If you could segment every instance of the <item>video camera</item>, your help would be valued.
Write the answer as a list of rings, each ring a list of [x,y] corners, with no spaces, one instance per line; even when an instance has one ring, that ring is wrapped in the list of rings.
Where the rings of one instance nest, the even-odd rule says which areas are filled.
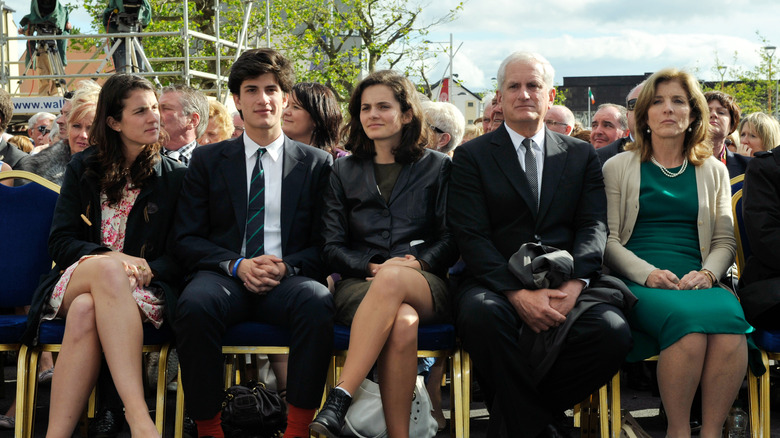
[[[117,26],[118,32],[140,32],[142,28],[139,18],[139,14],[142,4],[141,0],[124,0],[123,3],[124,12],[119,13],[117,9],[112,15],[110,21]]]

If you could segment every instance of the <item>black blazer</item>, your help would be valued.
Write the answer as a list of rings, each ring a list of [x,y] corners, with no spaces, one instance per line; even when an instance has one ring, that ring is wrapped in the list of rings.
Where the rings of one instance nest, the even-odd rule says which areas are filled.
[[[771,278],[780,277],[780,223],[780,159],[780,148],[776,148],[769,152],[758,152],[754,159],[750,160],[746,170],[743,188],[743,215],[745,227],[752,252],[740,277],[740,285],[748,285],[754,282]]]
[[[10,166],[15,170],[20,160],[30,155],[4,140],[0,140],[0,160],[6,163]]]
[[[189,163],[176,216],[174,231],[175,237],[174,253],[184,264],[187,271],[208,270],[225,273],[220,267],[220,262],[238,259],[242,248],[247,212],[247,181],[243,135],[237,138],[196,148]],[[281,219],[283,260],[300,274],[323,282],[326,275],[319,253],[321,245],[320,227],[323,193],[327,185],[332,159],[329,153],[284,137]]]
[[[55,210],[49,240],[49,253],[57,266],[45,277],[34,294],[26,333],[24,339],[26,343],[35,343],[44,305],[48,300],[62,272],[85,255],[107,252],[108,248],[101,246],[101,211],[99,179],[86,173],[87,163],[96,159],[96,149],[88,148],[84,152],[74,155],[67,167]],[[166,157],[161,157],[150,182],[142,189],[128,217],[123,253],[145,258],[154,274],[152,286],[163,288],[166,302],[166,317],[171,319],[175,312],[179,285],[183,272],[168,251],[171,241],[171,232],[175,208],[186,169],[180,163]],[[91,226],[82,219],[81,214],[89,218]]]
[[[740,175],[745,174],[748,164],[751,160],[751,157],[744,156],[739,154],[736,154],[727,149],[726,152],[726,164],[728,171],[730,180]]]
[[[546,130],[545,157],[542,179],[539,212],[535,209],[533,196],[506,128],[502,125],[497,130],[479,137],[455,149],[448,199],[448,222],[453,230],[466,267],[465,287],[473,287],[475,281],[494,292],[522,289],[521,283],[508,269],[508,259],[526,242],[540,243],[569,251],[574,259],[573,278],[594,278],[599,273],[606,241],[606,199],[600,162],[593,147],[583,141]]]
[[[368,276],[368,262],[381,263],[392,257],[401,257],[410,254],[427,263],[431,271],[443,277],[448,269],[457,259],[458,254],[453,235],[445,224],[447,186],[452,162],[446,155],[426,148],[422,157],[414,163],[404,165],[399,175],[388,202],[379,194],[372,160],[349,156],[335,161],[326,198],[323,235],[325,242],[323,256],[330,270],[345,276],[363,278]]]
[[[631,141],[630,137],[622,137],[607,145],[603,147],[596,150],[598,156],[600,160],[602,167],[607,160],[616,155],[624,151],[625,145]]]

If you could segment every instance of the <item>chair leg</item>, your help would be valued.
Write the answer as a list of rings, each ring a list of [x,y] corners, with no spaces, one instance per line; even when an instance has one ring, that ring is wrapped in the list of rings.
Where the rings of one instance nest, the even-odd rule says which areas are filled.
[[[166,402],[165,404],[167,385],[167,372],[170,349],[170,344],[164,344],[159,352],[158,371],[155,413],[156,411],[155,421],[159,435],[163,436],[164,432],[164,425],[166,409]]]
[[[608,383],[605,383],[599,390],[599,412],[600,438],[609,438],[609,421],[608,392]]]
[[[451,359],[450,408],[451,433],[456,438],[464,438],[468,436],[464,434],[464,423],[468,420],[463,418],[465,409],[463,405],[469,401],[465,399],[463,392],[462,373],[462,358],[460,349],[455,349],[452,354]]]
[[[622,417],[620,390],[620,371],[618,371],[612,379],[611,386],[611,403],[610,416],[612,425],[611,426],[611,438],[620,438]]]
[[[23,417],[25,432],[24,437],[29,438],[33,436],[34,430],[34,421],[37,392],[37,384],[38,386],[37,375],[38,362],[41,351],[40,349],[29,349],[26,392],[25,409],[26,413]]]
[[[175,423],[175,427],[174,438],[183,438],[184,408],[184,398],[182,381],[181,374],[181,369],[179,366],[178,375],[178,382],[176,394],[176,404]]]
[[[462,386],[462,394],[463,400],[462,405],[463,409],[462,416],[463,414],[462,436],[468,438],[470,435],[470,423],[471,383],[471,369],[472,365],[469,353],[465,350],[461,348]]]
[[[770,438],[770,391],[769,362],[767,353],[762,350],[761,352],[762,356],[762,361],[767,371],[760,378],[760,403],[759,407],[761,426],[761,438]]]
[[[17,421],[15,423],[14,436],[19,437],[28,437],[25,420],[26,416],[26,401],[28,381],[27,382],[29,355],[29,347],[22,345],[18,353],[17,366],[16,408],[15,417]]]

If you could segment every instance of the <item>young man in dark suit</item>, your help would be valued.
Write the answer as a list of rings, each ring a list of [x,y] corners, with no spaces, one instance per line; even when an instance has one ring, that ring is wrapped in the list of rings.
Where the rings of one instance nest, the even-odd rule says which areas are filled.
[[[291,140],[282,134],[281,117],[294,81],[292,66],[282,55],[270,48],[246,51],[232,66],[228,86],[245,123],[245,133],[240,137],[195,149],[186,175],[174,228],[174,252],[192,274],[179,300],[175,329],[188,411],[198,425],[200,436],[222,437],[220,414],[223,392],[221,341],[227,327],[240,322],[250,320],[286,326],[291,333],[287,398],[289,410],[286,437],[308,437],[308,425],[320,403],[333,342],[333,307],[331,295],[323,284],[325,277],[319,254],[322,192],[327,185],[332,160],[326,152]]]
[[[518,52],[505,59],[498,71],[498,104],[503,110],[505,121],[499,128],[456,149],[448,196],[448,217],[466,265],[465,278],[455,297],[456,323],[465,349],[471,354],[480,386],[484,392],[491,416],[488,435],[514,437],[558,436],[554,416],[578,402],[609,379],[618,369],[631,344],[630,331],[621,310],[610,304],[597,304],[574,318],[571,313],[577,301],[588,295],[590,282],[598,281],[606,239],[606,200],[599,160],[593,147],[582,141],[545,129],[544,117],[554,100],[553,70],[548,61],[536,54]],[[572,277],[557,289],[526,289],[508,267],[508,260],[522,245],[529,242],[540,243],[568,251],[574,259]],[[569,316],[573,322],[558,340],[559,347],[551,358],[522,347],[520,333],[556,333],[557,327],[565,325]],[[551,362],[544,373],[537,372],[539,362]]]

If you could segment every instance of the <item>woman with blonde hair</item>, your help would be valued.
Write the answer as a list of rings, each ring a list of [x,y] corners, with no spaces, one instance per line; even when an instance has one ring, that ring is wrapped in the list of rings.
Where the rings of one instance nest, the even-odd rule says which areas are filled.
[[[664,69],[651,76],[638,97],[635,112],[636,123],[635,142],[626,146],[626,153],[616,155],[605,163],[603,170],[607,195],[609,235],[604,258],[605,265],[624,280],[639,301],[628,315],[635,344],[627,359],[633,363],[658,354],[658,382],[662,401],[668,417],[667,437],[679,438],[691,436],[689,419],[693,397],[700,383],[702,388],[703,423],[700,436],[706,438],[720,437],[725,419],[744,378],[747,362],[747,333],[752,332],[735,294],[717,285],[734,259],[736,247],[731,213],[729,176],[726,167],[713,158],[709,135],[709,112],[707,102],[696,79],[688,73],[674,69]]]
[[[233,120],[226,107],[221,103],[215,100],[209,100],[209,109],[208,124],[205,132],[197,141],[198,145],[204,145],[230,139],[234,130]]]
[[[740,121],[738,130],[740,134],[740,145],[746,155],[753,156],[757,152],[770,150],[779,145],[780,145],[780,124],[776,119],[769,115],[762,112],[756,112],[748,115]]]

